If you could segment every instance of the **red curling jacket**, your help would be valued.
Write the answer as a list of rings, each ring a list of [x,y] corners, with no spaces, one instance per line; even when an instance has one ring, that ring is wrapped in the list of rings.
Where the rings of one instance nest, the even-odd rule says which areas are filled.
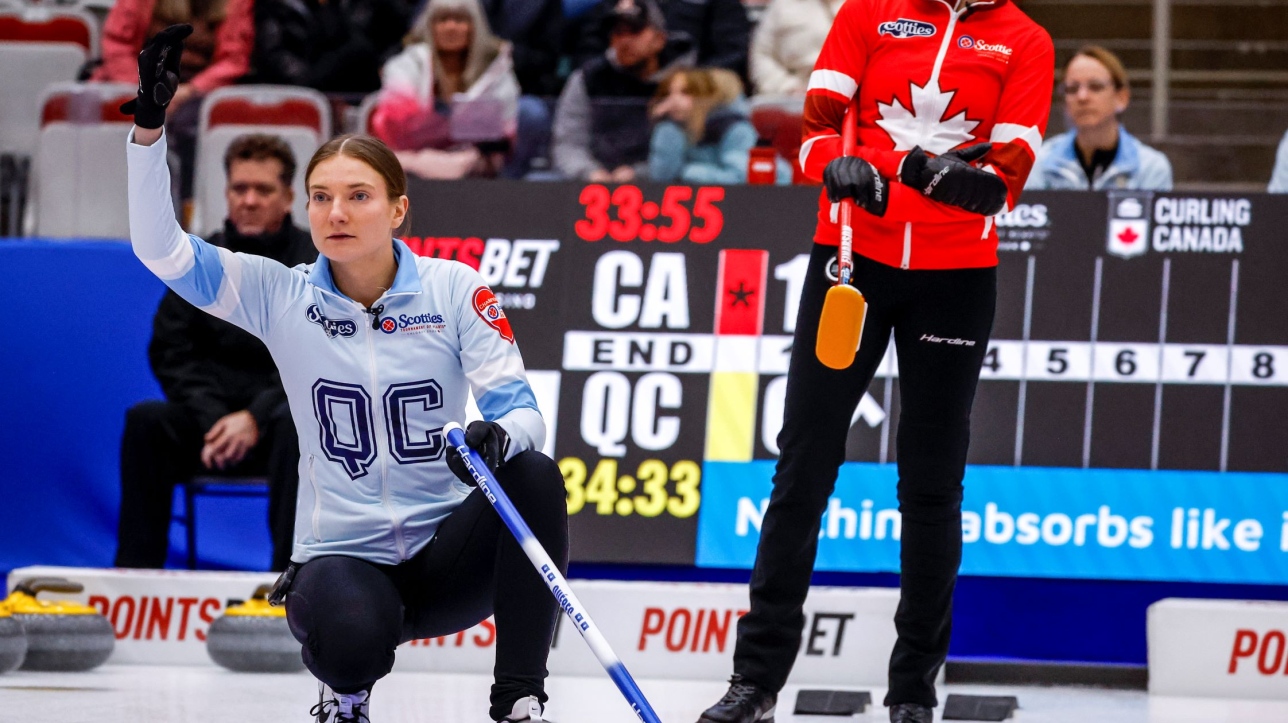
[[[882,176],[892,179],[888,209],[881,219],[856,209],[854,252],[882,263],[906,269],[945,269],[996,266],[997,236],[992,219],[933,201],[897,181],[901,161],[915,145],[934,155],[987,140],[993,147],[977,165],[1002,177],[1008,186],[1007,211],[1015,206],[1042,141],[1053,96],[1054,52],[1050,35],[1008,0],[984,0],[968,6],[955,0],[848,0],[839,12],[808,81],[800,162],[805,176],[818,182],[827,164],[841,154],[842,118],[851,101],[858,108],[858,155],[869,161]],[[838,245],[840,227],[831,220],[831,206],[824,191],[820,196],[816,244]]]

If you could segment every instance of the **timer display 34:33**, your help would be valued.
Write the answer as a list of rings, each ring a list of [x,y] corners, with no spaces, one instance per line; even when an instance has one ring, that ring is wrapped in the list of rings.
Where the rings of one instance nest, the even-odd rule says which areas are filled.
[[[597,515],[610,515],[656,517],[665,513],[680,519],[691,517],[697,512],[700,502],[701,466],[692,460],[680,460],[669,466],[661,460],[651,459],[643,461],[632,475],[618,475],[618,460],[601,458],[591,471],[586,461],[576,457],[565,457],[557,463],[565,480],[568,514],[575,515],[589,506]]]

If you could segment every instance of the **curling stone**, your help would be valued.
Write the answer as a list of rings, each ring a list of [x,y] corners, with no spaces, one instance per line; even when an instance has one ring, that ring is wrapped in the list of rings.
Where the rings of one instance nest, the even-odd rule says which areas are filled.
[[[11,671],[19,667],[26,656],[27,648],[26,636],[21,623],[13,619],[7,605],[4,601],[0,601],[0,674]]]
[[[213,621],[206,634],[206,648],[213,661],[230,670],[242,672],[296,672],[304,670],[301,646],[289,629],[284,608],[270,606],[266,599],[272,585],[261,585],[247,602],[229,607],[222,616]]]
[[[83,585],[60,578],[32,578],[21,581],[4,602],[15,620],[23,626],[27,641],[27,652],[21,666],[23,670],[80,672],[93,669],[106,661],[114,650],[115,634],[110,622],[94,608],[70,601],[37,600],[36,595],[41,592],[78,593],[83,591]]]

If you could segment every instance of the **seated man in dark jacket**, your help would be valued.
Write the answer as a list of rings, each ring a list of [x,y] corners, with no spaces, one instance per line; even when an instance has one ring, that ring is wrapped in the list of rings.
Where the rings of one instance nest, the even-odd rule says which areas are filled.
[[[272,570],[284,570],[291,555],[298,474],[298,441],[279,376],[267,350],[259,340],[231,324],[200,311],[168,290],[156,313],[148,358],[167,400],[142,402],[128,410],[121,452],[122,494],[115,565],[119,567],[159,568],[165,566],[174,485],[198,475],[268,476],[270,483],[269,525],[273,542]],[[223,232],[208,237],[211,243],[234,251],[266,256],[289,266],[315,261],[317,253],[307,232],[293,226],[290,210],[294,197],[291,184],[297,165],[288,144],[273,135],[247,135],[234,140],[225,157],[228,215]]]
[[[647,107],[662,76],[673,66],[692,65],[692,53],[677,58],[664,68],[661,58],[667,35],[661,9],[651,0],[620,0],[603,24],[610,45],[604,53],[586,62],[570,76],[558,101],[553,131],[554,141],[553,154],[555,167],[563,176],[600,183],[627,183],[646,177],[650,138],[652,130]]]

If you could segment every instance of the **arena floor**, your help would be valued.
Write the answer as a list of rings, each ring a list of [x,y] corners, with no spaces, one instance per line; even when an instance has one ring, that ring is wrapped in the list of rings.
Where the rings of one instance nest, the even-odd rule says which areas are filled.
[[[221,723],[232,721],[310,722],[308,710],[316,701],[316,687],[310,676],[237,674],[207,667],[170,668],[109,665],[87,674],[61,674],[14,672],[0,677],[0,723]],[[948,686],[947,692],[1018,695],[1022,708],[1013,719],[1025,723],[1237,723],[1288,720],[1288,702],[1244,702],[1201,699],[1151,697],[1143,692],[1074,688]],[[490,679],[484,676],[395,672],[375,687],[371,712],[373,723],[487,723],[487,696]],[[559,723],[630,723],[637,720],[607,678],[552,678],[549,683],[551,717]],[[716,682],[651,681],[640,683],[665,723],[692,723],[700,712],[722,693],[724,686]],[[779,723],[825,723],[839,719],[789,715],[798,687],[789,685],[782,698]],[[880,706],[850,720],[875,722],[888,720]],[[872,691],[877,701],[885,691]]]

